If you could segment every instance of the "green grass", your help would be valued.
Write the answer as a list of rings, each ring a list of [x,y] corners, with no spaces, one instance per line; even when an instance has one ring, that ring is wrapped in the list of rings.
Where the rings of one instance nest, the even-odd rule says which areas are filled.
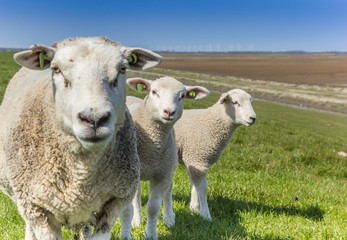
[[[219,161],[210,170],[208,177],[208,202],[213,219],[213,222],[207,222],[189,211],[190,185],[184,167],[179,166],[175,173],[173,195],[176,226],[168,230],[164,225],[161,214],[158,224],[159,239],[347,239],[347,180],[347,159],[339,156],[338,151],[347,152],[347,117],[302,110],[263,101],[254,101],[254,108],[257,114],[257,124],[248,128],[243,126],[238,129]],[[25,226],[14,205],[6,196],[0,193],[0,239],[24,239]],[[202,100],[186,100],[184,108],[206,108],[218,100],[219,94],[214,93]],[[142,200],[144,220],[141,228],[132,230],[134,239],[143,238],[146,218],[145,213],[145,204],[148,199],[148,183],[144,183]],[[4,89],[7,81],[18,68],[1,66],[0,78],[1,82],[0,88]],[[111,239],[117,239],[120,235],[120,225],[118,221],[113,230]],[[12,65],[4,59],[11,55],[0,54],[0,62]],[[64,229],[64,239],[72,239],[72,233]],[[128,90],[129,95],[138,95],[135,91]],[[3,78],[7,73],[8,79]],[[4,69],[9,69],[4,74]]]

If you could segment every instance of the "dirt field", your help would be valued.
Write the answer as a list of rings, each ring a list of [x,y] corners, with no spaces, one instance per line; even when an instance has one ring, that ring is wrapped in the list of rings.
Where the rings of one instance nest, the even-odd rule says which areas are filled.
[[[210,74],[239,77],[248,79],[270,81],[285,83],[314,85],[336,87],[347,87],[347,54],[198,54],[170,54],[160,54],[165,58],[160,67],[161,68],[185,71]]]

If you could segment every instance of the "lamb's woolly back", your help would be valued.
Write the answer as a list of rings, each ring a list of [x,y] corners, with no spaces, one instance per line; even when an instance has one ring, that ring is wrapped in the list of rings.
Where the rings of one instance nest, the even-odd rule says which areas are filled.
[[[212,106],[206,109],[198,109],[184,110],[181,118],[175,125],[176,140],[179,152],[179,160],[183,163],[187,164],[188,162],[195,165],[199,162],[202,166],[198,169],[204,172],[207,171],[210,166],[218,160],[222,152],[229,142],[235,130],[241,125],[250,126],[255,122],[256,115],[251,105],[252,97],[247,93],[240,89],[235,89],[223,94],[222,94],[220,99]],[[183,156],[184,152],[188,153]]]

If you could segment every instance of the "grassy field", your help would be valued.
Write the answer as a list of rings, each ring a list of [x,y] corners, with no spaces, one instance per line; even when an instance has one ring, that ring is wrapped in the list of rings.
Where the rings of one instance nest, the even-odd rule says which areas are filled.
[[[254,108],[257,114],[257,123],[251,127],[240,127],[224,152],[219,162],[211,168],[208,177],[208,201],[213,221],[207,222],[189,211],[190,185],[184,167],[179,166],[175,173],[173,195],[176,226],[168,230],[164,225],[161,216],[158,225],[159,239],[297,239],[347,239],[347,159],[337,155],[339,151],[347,152],[347,117],[297,109],[263,101],[254,101]],[[25,226],[14,205],[6,196],[0,193],[0,239],[13,240],[24,239]],[[8,80],[19,68],[12,63],[11,54],[0,53],[0,94],[1,99]],[[198,101],[186,100],[185,108],[206,108],[218,100],[219,94],[214,92],[208,97]],[[145,214],[145,204],[148,199],[148,183],[144,183],[142,196],[143,214]],[[145,220],[141,227],[132,231],[134,239],[143,239]],[[118,239],[120,235],[120,225],[118,221],[113,229],[111,239]],[[64,239],[74,239],[71,232],[64,230]],[[128,90],[129,95],[138,95],[134,91]]]

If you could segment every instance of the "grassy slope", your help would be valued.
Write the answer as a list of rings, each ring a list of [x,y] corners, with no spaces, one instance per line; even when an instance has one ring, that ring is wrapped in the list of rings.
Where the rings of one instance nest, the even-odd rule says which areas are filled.
[[[197,215],[189,212],[190,185],[184,168],[180,165],[175,173],[174,184],[174,210],[176,214],[176,226],[171,229],[166,229],[160,217],[158,228],[160,239],[347,239],[347,231],[345,227],[347,223],[346,202],[347,191],[346,184],[346,159],[338,156],[336,152],[347,151],[347,118],[333,115],[296,109],[267,102],[255,101],[254,106],[257,116],[257,124],[249,128],[240,127],[224,152],[220,161],[211,168],[208,177],[209,186],[208,193],[208,201],[213,219],[212,223],[204,221]],[[15,206],[7,197],[0,193],[0,239],[24,239],[24,224],[17,212]],[[10,55],[1,54],[0,90],[4,88],[4,73],[9,78],[19,68],[15,66],[9,67],[3,66],[3,62],[9,64]],[[204,108],[212,105],[218,98],[218,94],[212,93],[208,98],[198,101],[186,100],[185,108]],[[137,239],[143,237],[145,222],[140,229],[133,229],[133,237]],[[142,205],[148,200],[148,183],[144,183]],[[119,237],[120,225],[118,222],[113,229],[112,240]],[[65,239],[72,239],[72,233],[64,231]],[[129,95],[138,95],[129,89]]]

